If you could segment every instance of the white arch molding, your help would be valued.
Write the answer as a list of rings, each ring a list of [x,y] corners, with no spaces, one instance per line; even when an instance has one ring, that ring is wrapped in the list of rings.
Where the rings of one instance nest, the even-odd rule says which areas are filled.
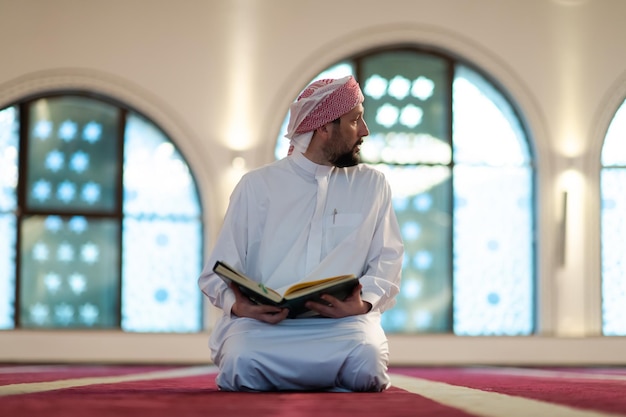
[[[98,93],[128,105],[150,119],[166,132],[168,136],[172,138],[190,167],[198,185],[202,205],[205,215],[205,223],[207,229],[214,229],[215,215],[207,216],[207,213],[219,215],[219,213],[211,213],[213,206],[210,202],[215,200],[212,194],[214,187],[211,180],[217,172],[212,172],[215,163],[207,163],[201,159],[202,151],[198,147],[200,141],[182,121],[177,112],[156,96],[125,79],[104,72],[91,69],[75,68],[56,68],[27,74],[0,85],[0,109],[24,98],[46,92],[65,90],[74,90]]]

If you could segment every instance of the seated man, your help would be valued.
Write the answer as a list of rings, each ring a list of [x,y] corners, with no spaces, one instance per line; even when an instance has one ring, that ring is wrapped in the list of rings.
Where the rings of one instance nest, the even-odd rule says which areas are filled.
[[[315,390],[354,391],[383,391],[389,386],[388,365],[388,344],[380,322],[380,313],[393,306],[399,288],[403,250],[398,224],[391,203],[391,190],[383,174],[359,162],[360,145],[370,132],[363,118],[363,97],[360,87],[352,76],[339,79],[318,80],[307,87],[291,107],[287,137],[292,140],[289,155],[285,158],[247,173],[236,186],[213,252],[199,279],[199,286],[212,303],[224,311],[210,335],[211,358],[219,368],[217,383],[222,390],[237,391]],[[234,286],[229,286],[211,270],[217,260],[223,261],[266,286],[282,291],[293,284],[337,275],[353,274],[360,278],[360,284],[344,301],[325,294],[325,303],[309,302],[307,307],[320,314],[314,318],[287,318],[287,309],[253,303]]]

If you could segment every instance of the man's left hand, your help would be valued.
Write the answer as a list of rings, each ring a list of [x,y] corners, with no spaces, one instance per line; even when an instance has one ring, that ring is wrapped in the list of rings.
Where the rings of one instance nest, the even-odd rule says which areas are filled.
[[[330,305],[311,301],[306,303],[306,307],[325,317],[338,318],[368,313],[372,307],[371,304],[361,299],[361,292],[362,286],[360,283],[346,299],[342,301],[328,294],[323,295],[320,297]]]

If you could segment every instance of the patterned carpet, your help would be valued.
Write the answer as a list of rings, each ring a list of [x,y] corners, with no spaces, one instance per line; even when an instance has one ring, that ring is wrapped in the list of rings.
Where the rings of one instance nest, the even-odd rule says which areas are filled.
[[[158,366],[14,365],[0,366],[0,416],[92,417],[113,416],[217,416],[224,417],[255,416],[316,417],[350,415],[365,417],[426,416],[448,417],[469,416],[514,417],[518,416],[583,417],[626,415],[626,368],[557,368],[449,367],[392,368],[392,387],[384,393],[231,393],[218,391],[214,382],[215,368],[210,366]]]

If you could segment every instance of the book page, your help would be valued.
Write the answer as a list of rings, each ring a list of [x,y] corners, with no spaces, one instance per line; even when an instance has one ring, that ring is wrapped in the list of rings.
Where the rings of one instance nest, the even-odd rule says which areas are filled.
[[[313,287],[319,287],[323,288],[332,286],[335,282],[339,282],[351,279],[355,277],[354,275],[350,274],[348,275],[344,275],[321,279],[320,280],[310,281],[305,282],[296,284],[288,288],[284,295],[285,296],[292,295],[297,292],[309,290]]]
[[[261,283],[255,281],[237,271],[228,265],[220,261],[218,261],[213,269],[215,272],[223,278],[236,283],[241,287],[245,287],[261,296],[267,297],[276,302],[281,302],[282,297],[279,293],[272,289],[267,287]]]

